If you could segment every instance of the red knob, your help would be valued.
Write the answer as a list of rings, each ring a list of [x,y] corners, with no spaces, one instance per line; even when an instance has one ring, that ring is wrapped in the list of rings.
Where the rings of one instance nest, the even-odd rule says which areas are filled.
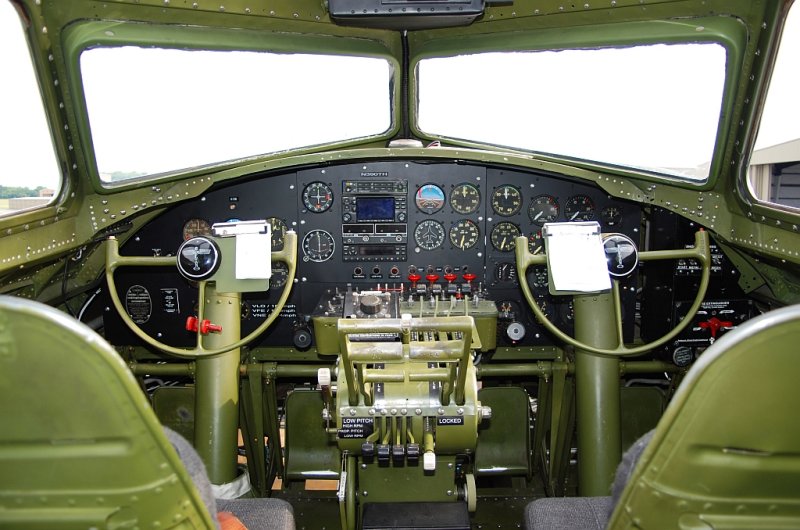
[[[201,334],[205,335],[211,332],[222,332],[222,326],[212,324],[209,320],[205,319],[200,323],[200,330]]]
[[[452,273],[448,273],[444,275],[445,280],[449,283],[451,283],[456,280],[457,277],[456,274]]]
[[[427,274],[426,276],[426,280],[431,283],[432,283],[436,282],[439,278],[439,275],[435,274]]]
[[[422,277],[418,274],[414,273],[408,275],[408,280],[412,283],[412,287],[415,287],[417,283],[421,278]]]
[[[205,319],[199,323],[199,330],[202,335],[206,335],[211,332],[222,332],[222,326],[212,324],[209,320]],[[189,316],[186,321],[185,328],[188,331],[197,333],[198,329],[198,321],[197,317],[193,316]]]
[[[463,277],[466,282],[470,283],[478,277],[473,273],[466,273],[462,275],[464,276]]]

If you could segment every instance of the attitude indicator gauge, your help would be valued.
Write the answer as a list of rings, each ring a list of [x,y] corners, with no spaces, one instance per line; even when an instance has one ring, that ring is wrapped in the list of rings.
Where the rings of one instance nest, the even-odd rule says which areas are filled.
[[[466,250],[475,246],[478,242],[480,231],[476,223],[468,219],[463,219],[456,222],[451,228],[449,232],[449,237],[453,246],[462,250]]]
[[[444,243],[445,237],[445,230],[442,224],[437,221],[431,219],[427,219],[418,224],[414,232],[415,243],[422,249],[429,251],[437,249]]]
[[[519,212],[522,206],[522,199],[520,191],[516,187],[509,185],[503,185],[494,190],[491,196],[491,205],[494,212],[501,216],[511,216]]]
[[[302,201],[305,208],[312,213],[321,213],[327,211],[333,205],[333,193],[331,187],[324,183],[319,181],[308,184],[304,189],[302,195]]]
[[[415,195],[415,204],[419,210],[427,214],[432,214],[441,210],[445,203],[445,194],[441,187],[435,184],[425,184],[418,189]]]
[[[330,233],[324,230],[316,229],[307,233],[302,240],[302,249],[304,254],[303,261],[324,262],[328,260],[333,256],[335,249],[335,243],[334,239]]]
[[[508,252],[515,249],[515,238],[520,235],[520,229],[514,224],[510,222],[501,222],[493,227],[490,236],[490,240],[493,247],[500,252]]]
[[[450,200],[450,205],[455,212],[462,215],[466,215],[475,212],[479,208],[480,202],[480,193],[476,186],[468,183],[463,183],[454,187],[451,193]]]

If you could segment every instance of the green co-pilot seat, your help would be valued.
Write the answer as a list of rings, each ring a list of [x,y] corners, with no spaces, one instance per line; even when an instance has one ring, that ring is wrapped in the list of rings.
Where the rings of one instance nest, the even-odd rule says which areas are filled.
[[[648,529],[681,528],[689,529],[800,528],[800,422],[796,419],[800,405],[800,304],[770,312],[753,319],[725,335],[705,352],[690,370],[655,429],[628,452],[618,470],[613,497],[559,498],[540,499],[528,505],[526,523],[528,529],[612,529],[635,528]]]
[[[0,296],[0,528],[72,529],[77,528],[118,529],[217,528],[213,497],[204,499],[183,464],[130,372],[114,350],[91,329],[51,307],[24,299]],[[227,502],[223,509],[238,515],[250,528],[294,528],[290,505],[272,498]]]

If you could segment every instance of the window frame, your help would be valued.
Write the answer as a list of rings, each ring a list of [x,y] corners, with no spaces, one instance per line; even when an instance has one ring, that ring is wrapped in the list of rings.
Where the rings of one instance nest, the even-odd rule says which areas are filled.
[[[171,26],[159,24],[126,22],[90,21],[70,26],[65,32],[64,47],[70,73],[70,84],[74,94],[80,124],[79,133],[90,179],[95,191],[102,193],[124,190],[183,177],[199,175],[285,156],[288,152],[297,155],[389,139],[400,130],[397,103],[400,99],[399,86],[400,65],[380,42],[361,38],[349,38],[307,34],[298,39],[298,34],[200,26]],[[166,172],[127,179],[117,182],[106,182],[101,179],[97,165],[80,65],[81,54],[86,50],[97,47],[121,47],[125,46],[170,48],[183,50],[244,51],[293,54],[344,55],[383,59],[389,63],[390,124],[388,129],[380,134],[328,143],[254,155],[187,168],[178,168]]]
[[[636,177],[644,180],[695,189],[709,189],[714,186],[728,154],[727,146],[736,96],[737,82],[742,66],[747,40],[747,30],[736,18],[719,16],[672,20],[640,21],[581,27],[551,28],[491,35],[478,35],[426,43],[412,59],[412,126],[414,133],[423,138],[480,149],[492,148],[505,150],[556,162],[564,162],[590,170]],[[715,137],[708,177],[704,179],[693,179],[610,163],[574,158],[567,155],[539,152],[447,137],[422,131],[418,126],[419,96],[419,62],[426,59],[463,55],[465,47],[470,49],[469,53],[535,51],[555,51],[594,48],[614,48],[660,44],[699,43],[710,42],[722,46],[726,54],[725,75],[721,97],[720,116]],[[466,47],[464,42],[467,38],[471,41]]]

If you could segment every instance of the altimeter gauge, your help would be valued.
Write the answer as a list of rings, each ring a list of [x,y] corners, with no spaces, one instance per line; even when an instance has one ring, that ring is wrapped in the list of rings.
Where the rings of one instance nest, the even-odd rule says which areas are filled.
[[[454,211],[462,215],[466,215],[477,211],[480,205],[480,193],[476,186],[468,183],[463,183],[454,187],[451,193],[450,200],[450,205]]]
[[[507,217],[515,214],[519,212],[522,206],[522,197],[519,189],[511,185],[502,185],[494,190],[491,196],[491,205],[494,212],[501,216]]]

